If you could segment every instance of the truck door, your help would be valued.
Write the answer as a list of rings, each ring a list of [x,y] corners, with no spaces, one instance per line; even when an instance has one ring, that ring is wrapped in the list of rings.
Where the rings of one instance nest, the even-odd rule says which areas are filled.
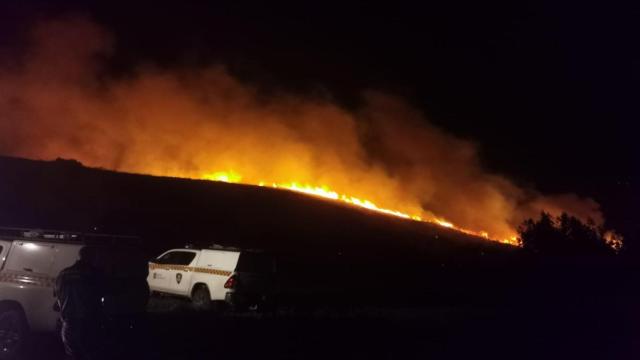
[[[188,295],[191,283],[191,279],[193,272],[192,266],[195,264],[197,252],[186,250],[184,251],[176,251],[174,258],[174,264],[171,265],[168,271],[168,286],[172,293],[182,295]]]
[[[6,241],[0,240],[0,270],[4,267],[4,263],[6,259],[7,254],[11,245],[11,241]]]
[[[152,262],[148,280],[149,284],[152,289],[180,295],[188,295],[191,282],[192,269],[189,268],[195,263],[197,252],[190,250],[172,250],[162,255]]]
[[[172,250],[159,256],[155,259],[149,262],[149,272],[147,280],[149,286],[152,291],[166,291],[167,285],[167,277],[168,279],[167,269],[164,263],[170,261]]]

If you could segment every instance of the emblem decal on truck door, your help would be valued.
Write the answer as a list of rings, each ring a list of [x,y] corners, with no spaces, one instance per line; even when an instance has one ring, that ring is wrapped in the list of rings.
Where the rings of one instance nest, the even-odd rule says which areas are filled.
[[[182,274],[181,273],[177,273],[176,276],[176,280],[179,285],[180,283],[182,278]]]

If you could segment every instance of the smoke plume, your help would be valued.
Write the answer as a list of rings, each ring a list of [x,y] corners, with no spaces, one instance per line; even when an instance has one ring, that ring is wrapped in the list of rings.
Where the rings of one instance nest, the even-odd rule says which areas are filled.
[[[363,93],[364,105],[356,110],[347,110],[326,99],[286,94],[267,96],[234,78],[221,66],[192,69],[159,69],[150,64],[141,65],[133,75],[114,77],[103,71],[104,60],[112,53],[114,39],[102,28],[83,17],[41,23],[32,30],[30,47],[18,57],[0,60],[0,154],[40,159],[74,158],[89,166],[130,172],[194,178],[221,171],[233,174],[242,183],[296,183],[327,187],[338,193],[369,200],[381,207],[418,215],[425,219],[438,218],[473,231],[486,231],[491,238],[506,239],[515,235],[515,229],[525,218],[535,216],[543,209],[556,214],[564,210],[582,219],[591,218],[600,224],[604,220],[596,202],[573,195],[544,196],[532,190],[520,187],[505,177],[485,171],[480,164],[475,144],[460,139],[429,123],[420,112],[399,98],[377,92]]]

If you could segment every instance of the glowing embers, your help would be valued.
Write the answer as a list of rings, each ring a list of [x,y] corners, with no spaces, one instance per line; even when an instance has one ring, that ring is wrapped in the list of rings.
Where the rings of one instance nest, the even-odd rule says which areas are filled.
[[[251,185],[257,185],[263,187],[269,187],[286,190],[343,202],[373,211],[410,220],[430,223],[461,232],[470,235],[514,245],[519,245],[519,240],[516,236],[512,236],[506,239],[492,239],[487,231],[473,231],[459,227],[448,221],[440,218],[424,218],[418,215],[413,215],[390,209],[380,207],[371,201],[339,193],[326,186],[314,186],[295,182],[283,183],[267,183],[262,181],[255,183],[244,181],[242,176],[236,172],[232,171],[221,171],[205,174],[201,177],[206,180],[226,182],[229,183],[241,183]]]
[[[316,187],[308,185],[302,185],[295,183],[281,184],[272,183],[270,187],[293,191],[318,196],[325,198],[342,201],[350,204],[371,210],[408,219],[412,219],[418,221],[422,221],[421,217],[414,215],[413,216],[397,211],[379,207],[369,200],[365,200],[341,194],[331,190],[327,186],[320,187]],[[258,186],[265,186],[262,181]]]

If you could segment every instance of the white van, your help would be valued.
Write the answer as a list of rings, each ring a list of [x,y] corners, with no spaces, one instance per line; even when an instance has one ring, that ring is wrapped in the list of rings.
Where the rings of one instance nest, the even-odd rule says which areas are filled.
[[[78,258],[79,251],[87,242],[107,245],[110,241],[130,240],[134,238],[105,235],[71,233],[58,231],[0,228],[0,359],[16,358],[25,342],[24,341],[30,332],[54,332],[58,326],[59,313],[55,307],[56,299],[54,295],[55,280],[61,270],[74,264]],[[105,250],[105,256],[110,256]]]
[[[176,295],[190,298],[196,307],[205,309],[214,304],[225,302],[237,309],[250,307],[254,308],[267,305],[272,292],[273,276],[275,269],[274,259],[263,253],[216,246],[206,249],[196,249],[190,248],[172,249],[162,254],[149,263],[149,271],[148,282],[151,292]]]
[[[55,279],[61,270],[73,264],[78,257],[79,250],[83,245],[70,235],[64,235],[51,233],[47,234],[19,229],[4,229],[3,233],[0,237],[0,358],[9,358],[15,355],[24,341],[25,337],[29,331],[55,331],[59,315],[54,309],[55,300],[54,293]]]

